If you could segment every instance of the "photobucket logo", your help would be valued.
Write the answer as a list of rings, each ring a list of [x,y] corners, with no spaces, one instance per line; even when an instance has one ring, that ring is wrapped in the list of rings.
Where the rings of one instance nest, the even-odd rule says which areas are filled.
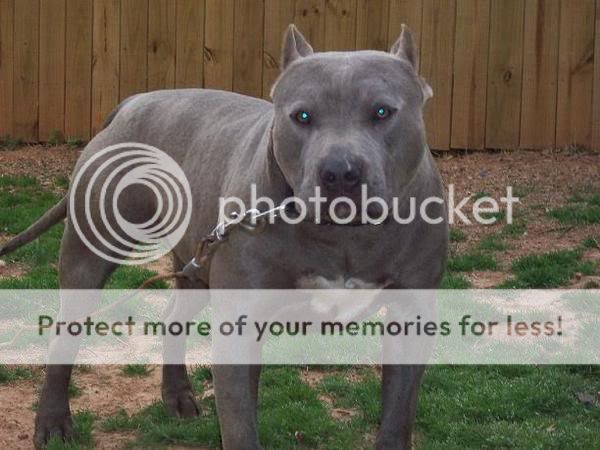
[[[506,195],[497,200],[490,196],[482,196],[475,199],[472,194],[457,200],[453,183],[449,185],[446,197],[429,196],[418,202],[416,197],[401,198],[393,197],[390,202],[380,197],[367,195],[367,185],[361,185],[361,197],[358,203],[346,196],[340,196],[329,199],[323,196],[319,186],[314,187],[314,194],[308,198],[308,202],[295,196],[287,198],[277,206],[271,197],[258,196],[256,185],[252,183],[250,193],[250,207],[240,197],[220,197],[219,202],[219,224],[235,223],[251,219],[261,211],[260,217],[267,219],[269,223],[274,223],[276,214],[280,221],[290,224],[297,224],[307,220],[318,224],[324,222],[342,225],[352,224],[371,225],[380,224],[390,219],[400,224],[409,224],[416,220],[435,225],[446,221],[451,224],[459,222],[468,225],[475,223],[490,225],[504,218],[507,224],[513,223],[514,205],[520,202],[519,198],[513,196],[512,186],[506,187]],[[447,217],[442,216],[445,210]],[[431,209],[438,212],[432,214]],[[431,206],[438,204],[437,208]]]
[[[166,254],[180,241],[187,229],[191,219],[191,190],[184,172],[175,160],[159,149],[142,143],[122,143],[105,148],[91,156],[78,171],[71,185],[69,195],[69,217],[78,235],[88,248],[103,259],[123,265],[140,265],[157,259]],[[146,194],[139,199],[145,204],[135,205],[141,207],[151,203],[147,194],[152,193],[155,208],[153,216],[141,223],[135,223],[127,220],[119,209],[119,199],[127,188],[138,189]],[[131,196],[128,205],[132,205]]]

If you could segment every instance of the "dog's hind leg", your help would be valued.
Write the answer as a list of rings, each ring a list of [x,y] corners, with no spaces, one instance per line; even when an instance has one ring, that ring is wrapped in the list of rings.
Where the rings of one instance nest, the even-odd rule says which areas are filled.
[[[200,410],[195,400],[192,386],[187,374],[186,365],[184,364],[186,347],[186,336],[183,334],[179,336],[167,336],[163,341],[163,355],[164,363],[162,372],[163,376],[161,391],[163,401],[169,414],[178,417],[191,417],[200,415]],[[206,299],[192,298],[188,296],[183,297],[175,292],[165,319],[165,323],[182,322],[192,319],[207,303]],[[176,289],[207,289],[206,285],[200,282],[193,282],[180,279],[176,279]],[[178,258],[174,256],[174,271],[180,271],[184,265]],[[173,360],[182,363],[172,364]]]
[[[99,303],[100,295],[87,294],[83,300],[81,295],[68,290],[79,289],[101,289],[106,281],[117,265],[98,256],[88,249],[68,223],[62,240],[59,264],[59,270],[61,293],[61,305],[58,320],[77,320],[94,311]],[[51,437],[67,439],[73,435],[73,428],[69,404],[68,390],[72,369],[72,364],[51,364],[55,362],[74,361],[79,349],[79,341],[62,335],[54,338],[50,344],[45,380],[42,390],[35,422],[34,445],[41,449]]]

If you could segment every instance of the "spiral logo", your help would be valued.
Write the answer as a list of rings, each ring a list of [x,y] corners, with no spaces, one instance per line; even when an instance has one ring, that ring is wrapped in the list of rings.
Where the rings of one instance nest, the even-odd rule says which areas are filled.
[[[141,265],[157,259],[168,253],[182,238],[191,220],[191,190],[185,174],[176,161],[160,149],[141,143],[123,143],[107,147],[91,156],[79,169],[71,185],[69,196],[69,218],[79,236],[88,248],[103,259],[123,265]],[[139,224],[126,219],[119,209],[119,200],[127,188],[144,190],[146,195],[139,199],[135,196],[122,202],[130,208],[134,203],[134,209],[146,207],[151,203],[154,211],[153,216]]]

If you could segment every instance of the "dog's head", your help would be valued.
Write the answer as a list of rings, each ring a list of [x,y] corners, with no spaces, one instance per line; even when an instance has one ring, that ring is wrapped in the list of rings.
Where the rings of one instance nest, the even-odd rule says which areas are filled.
[[[351,198],[360,209],[361,189],[365,186],[369,197],[378,196],[390,204],[392,197],[403,194],[403,187],[412,179],[425,151],[425,130],[423,120],[423,105],[432,94],[431,89],[417,73],[417,53],[410,31],[403,26],[401,34],[389,53],[378,51],[338,52],[316,53],[298,30],[292,24],[285,34],[281,61],[282,72],[272,89],[275,117],[273,133],[273,149],[276,161],[294,194],[309,206],[309,215],[314,202],[309,200],[318,186],[328,203],[341,196]]]

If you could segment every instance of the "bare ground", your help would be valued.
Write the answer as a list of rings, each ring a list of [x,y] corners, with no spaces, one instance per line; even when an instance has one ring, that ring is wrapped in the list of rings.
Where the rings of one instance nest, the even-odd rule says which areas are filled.
[[[507,277],[510,262],[521,255],[575,247],[587,236],[600,234],[600,224],[566,227],[546,218],[545,213],[548,208],[562,205],[574,189],[591,186],[600,192],[600,155],[521,151],[513,153],[476,153],[467,155],[447,154],[436,158],[445,184],[455,184],[457,198],[470,194],[485,192],[497,198],[505,194],[506,186],[513,186],[519,194],[524,194],[516,214],[527,218],[527,233],[508,240],[509,248],[497,254],[501,269],[494,272],[475,272],[468,275],[475,287],[486,288],[496,285]],[[160,398],[160,368],[156,367],[148,377],[125,377],[117,366],[93,366],[87,372],[75,371],[74,380],[83,393],[72,401],[72,410],[88,409],[100,418],[108,417],[121,408],[132,414]],[[5,449],[32,449],[31,441],[33,432],[34,408],[44,370],[36,367],[34,379],[0,385],[0,402],[4,409],[0,417],[0,441]],[[0,175],[31,175],[39,178],[42,185],[53,186],[53,177],[69,175],[79,155],[79,151],[61,147],[48,148],[41,146],[32,146],[13,151],[0,152]],[[453,245],[456,251],[464,251],[476,245],[483,236],[500,231],[502,226],[459,225],[466,235],[466,241]],[[94,436],[97,448],[108,449],[123,448],[132,436],[126,433],[103,433],[95,427]],[[23,268],[0,263],[0,277],[17,276],[23,273]],[[317,383],[324,375],[317,370],[311,369],[301,376],[309,384]],[[151,269],[162,273],[171,270],[169,261],[164,259],[151,265]],[[331,412],[343,420],[354,414],[352,410]],[[584,256],[595,260],[600,256],[598,251],[591,250]],[[587,280],[577,277],[572,282],[573,287],[581,286]],[[8,235],[0,235],[0,242],[7,240]]]

